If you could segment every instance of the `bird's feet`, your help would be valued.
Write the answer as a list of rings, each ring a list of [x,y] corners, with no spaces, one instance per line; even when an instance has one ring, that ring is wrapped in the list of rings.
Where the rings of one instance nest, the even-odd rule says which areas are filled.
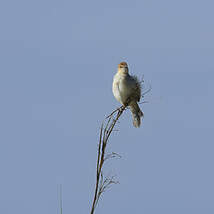
[[[130,98],[131,97],[127,98],[125,103],[123,104],[125,108],[126,107],[129,105],[129,104],[131,100]]]

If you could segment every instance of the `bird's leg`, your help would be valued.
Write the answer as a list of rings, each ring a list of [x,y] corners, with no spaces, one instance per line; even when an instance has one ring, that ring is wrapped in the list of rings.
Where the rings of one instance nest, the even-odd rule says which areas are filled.
[[[129,104],[131,100],[131,98],[129,96],[126,100],[125,104],[124,102],[124,107],[127,107]]]

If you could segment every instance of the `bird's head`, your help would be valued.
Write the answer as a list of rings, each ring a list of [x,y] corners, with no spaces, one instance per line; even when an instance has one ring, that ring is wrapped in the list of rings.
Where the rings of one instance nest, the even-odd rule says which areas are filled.
[[[120,72],[124,74],[128,74],[128,66],[126,62],[121,62],[118,66],[118,72]]]

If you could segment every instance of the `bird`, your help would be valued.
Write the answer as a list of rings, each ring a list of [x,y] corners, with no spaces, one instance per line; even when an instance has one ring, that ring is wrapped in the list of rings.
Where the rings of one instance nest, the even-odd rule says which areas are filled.
[[[134,127],[140,127],[141,123],[141,117],[143,117],[143,113],[140,108],[138,104],[141,98],[141,84],[137,77],[129,74],[129,70],[128,65],[126,62],[122,62],[118,64],[118,68],[117,72],[114,76],[113,80],[112,89],[113,94],[117,101],[123,105],[125,107],[129,107],[132,114],[132,118]]]

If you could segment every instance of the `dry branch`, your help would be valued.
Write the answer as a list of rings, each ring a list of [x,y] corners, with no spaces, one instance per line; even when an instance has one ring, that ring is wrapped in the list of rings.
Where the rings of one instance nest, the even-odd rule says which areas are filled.
[[[122,114],[123,112],[127,107],[123,106],[121,106],[121,107],[113,111],[110,115],[106,117],[106,123],[104,128],[104,122],[101,126],[100,130],[100,134],[98,148],[97,168],[96,173],[96,183],[94,197],[92,206],[91,210],[91,214],[93,214],[96,206],[101,195],[110,185],[118,183],[114,180],[114,176],[110,177],[104,177],[102,170],[103,165],[105,161],[111,158],[117,157],[121,157],[116,153],[106,154],[106,148],[108,141],[109,138],[116,124],[116,123]]]

